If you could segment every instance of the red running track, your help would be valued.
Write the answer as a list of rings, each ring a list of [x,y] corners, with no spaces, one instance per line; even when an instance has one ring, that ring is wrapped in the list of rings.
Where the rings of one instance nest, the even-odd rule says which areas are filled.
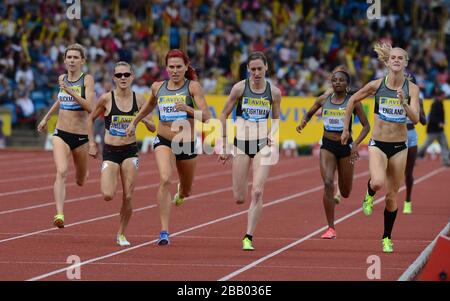
[[[127,232],[127,237],[133,246],[129,248],[121,248],[115,244],[115,234],[119,224],[120,192],[111,203],[103,201],[99,189],[99,175],[100,161],[90,160],[90,181],[83,187],[75,186],[73,171],[69,175],[65,208],[66,229],[55,229],[51,223],[55,210],[52,193],[54,170],[51,152],[18,152],[0,151],[0,280],[68,280],[66,272],[71,269],[67,259],[70,255],[77,255],[81,260],[81,280],[367,280],[368,256],[379,256],[381,264],[381,280],[397,280],[400,276],[448,222],[450,210],[449,196],[450,169],[441,168],[438,161],[418,161],[415,172],[416,183],[413,193],[413,214],[408,216],[401,213],[404,188],[399,197],[399,211],[393,233],[394,254],[381,253],[381,236],[383,229],[383,193],[378,193],[373,215],[369,217],[364,216],[360,208],[368,177],[368,161],[364,158],[357,163],[352,195],[336,207],[336,227],[338,238],[334,240],[322,240],[319,235],[325,230],[326,222],[322,204],[322,186],[317,157],[281,158],[279,163],[273,167],[265,188],[263,213],[254,237],[255,252],[241,251],[241,240],[246,228],[247,209],[249,204],[237,205],[232,198],[231,183],[231,165],[219,166],[215,156],[200,156],[192,195],[181,208],[173,207],[171,222],[171,246],[157,247],[155,242],[160,229],[156,200],[158,181],[153,155],[141,155],[140,168],[133,204],[135,210]],[[176,178],[173,178],[172,193],[176,190]]]

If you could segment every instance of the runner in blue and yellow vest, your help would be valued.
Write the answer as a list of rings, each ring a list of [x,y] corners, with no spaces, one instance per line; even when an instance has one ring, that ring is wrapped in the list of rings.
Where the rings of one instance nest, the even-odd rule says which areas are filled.
[[[43,132],[47,126],[48,121],[53,113],[59,109],[58,118],[55,131],[53,137],[53,147],[54,159],[56,167],[56,177],[54,185],[54,197],[56,205],[56,214],[53,219],[53,223],[57,228],[64,228],[64,217],[63,208],[66,195],[66,184],[70,155],[72,155],[73,160],[76,171],[76,182],[80,187],[87,181],[88,175],[88,149],[87,122],[88,116],[92,109],[94,95],[94,80],[92,76],[88,74],[84,74],[81,70],[86,61],[86,56],[84,47],[78,44],[73,44],[66,49],[64,55],[64,62],[68,73],[59,76],[59,91],[57,100],[44,117],[38,126],[38,131]]]
[[[369,162],[370,178],[368,182],[368,188],[363,203],[363,211],[366,216],[372,215],[375,193],[386,185],[387,191],[385,199],[386,206],[384,212],[384,232],[382,238],[382,246],[383,252],[389,253],[393,252],[393,246],[391,235],[397,213],[397,196],[400,186],[403,182],[407,157],[407,116],[414,125],[419,121],[419,87],[404,77],[404,72],[409,60],[407,52],[401,48],[392,48],[391,44],[377,43],[374,49],[378,55],[378,59],[384,63],[388,69],[388,73],[385,77],[371,81],[351,97],[347,107],[344,128],[341,138],[341,143],[345,144],[349,138],[349,125],[353,109],[356,103],[371,96],[375,96],[374,114],[375,113],[372,137],[369,143]]]
[[[337,202],[333,196],[334,190],[334,180],[336,169],[338,173],[338,185],[341,197],[348,198],[352,189],[354,165],[359,156],[358,151],[358,147],[370,131],[370,126],[366,116],[360,103],[356,104],[354,110],[354,114],[360,119],[363,129],[354,142],[350,136],[346,144],[342,145],[340,141],[341,136],[344,126],[345,110],[351,95],[349,91],[350,79],[350,74],[343,66],[339,66],[333,70],[331,77],[332,93],[324,94],[318,97],[314,104],[303,118],[301,123],[296,129],[300,133],[314,114],[321,108],[324,125],[324,129],[320,154],[320,162],[321,174],[324,185],[323,203],[328,224],[328,229],[322,234],[321,238],[328,239],[333,239],[337,237],[334,221],[335,205]],[[349,130],[351,134],[351,120]]]
[[[253,235],[263,208],[263,194],[264,186],[268,176],[273,155],[272,150],[278,146],[273,145],[273,135],[277,128],[280,111],[281,93],[279,89],[268,82],[265,78],[268,67],[265,55],[261,52],[254,52],[249,55],[247,62],[247,69],[249,73],[249,78],[236,83],[233,87],[222,111],[220,119],[224,138],[224,150],[218,159],[225,164],[229,157],[227,150],[226,128],[227,118],[236,106],[236,135],[234,141],[234,155],[232,169],[233,195],[238,204],[244,203],[247,197],[249,166],[253,165],[253,178],[251,198],[248,215],[246,233],[243,238],[242,243],[243,250],[253,250]],[[269,133],[269,121],[272,117],[272,127]]]
[[[165,59],[169,80],[152,83],[150,99],[141,109],[127,129],[127,135],[133,135],[137,124],[140,120],[149,114],[157,106],[159,114],[159,123],[156,137],[154,141],[155,157],[160,177],[160,183],[157,195],[159,206],[161,225],[161,230],[157,245],[169,245],[169,225],[170,213],[172,202],[177,206],[184,204],[184,198],[190,196],[194,176],[197,157],[195,148],[194,117],[205,123],[211,116],[200,84],[187,56],[182,50],[172,49],[167,54]],[[170,181],[173,171],[171,166],[176,165],[180,181],[175,195],[171,203],[170,188]]]

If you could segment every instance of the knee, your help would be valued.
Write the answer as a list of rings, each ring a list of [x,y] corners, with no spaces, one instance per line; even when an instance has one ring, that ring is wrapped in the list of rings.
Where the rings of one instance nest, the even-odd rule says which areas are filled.
[[[168,188],[169,187],[171,183],[170,178],[170,176],[162,175],[160,178],[160,187],[164,188]]]
[[[127,205],[127,206],[131,206],[132,196],[131,194],[124,194],[123,197],[123,203]]]
[[[130,195],[125,195],[124,194],[123,199],[122,209],[129,211],[133,210],[132,209],[132,196]]]
[[[76,178],[76,182],[78,186],[82,186],[86,183],[89,176],[89,172],[88,169],[85,173],[79,174],[77,171]]]
[[[341,196],[345,198],[348,198],[350,196],[351,190],[352,189],[342,189],[341,191],[340,189]]]
[[[334,180],[329,178],[328,178],[324,180],[324,188],[326,192],[328,192],[333,193],[334,189]]]
[[[237,204],[241,204],[245,203],[245,195],[236,193],[234,193],[234,198]]]
[[[391,212],[395,211],[397,208],[397,204],[394,196],[387,194],[385,200],[387,210]]]
[[[56,175],[57,179],[65,181],[67,177],[68,171],[67,169],[58,169]]]
[[[384,184],[383,180],[381,179],[372,178],[370,181],[370,185],[372,189],[372,190],[377,191],[381,189],[382,189],[382,188]]]
[[[114,197],[114,193],[108,192],[102,192],[103,198],[106,201],[111,201]]]
[[[261,187],[253,187],[252,190],[252,196],[253,200],[254,200],[258,201],[262,199],[263,192]]]
[[[86,181],[85,177],[84,179],[78,179],[76,180],[76,184],[79,186],[83,186],[86,182]]]

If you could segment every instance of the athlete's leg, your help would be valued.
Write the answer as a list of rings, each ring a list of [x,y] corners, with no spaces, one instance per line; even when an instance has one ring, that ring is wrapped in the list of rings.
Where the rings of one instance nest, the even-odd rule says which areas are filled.
[[[369,153],[369,165],[370,177],[369,184],[371,189],[375,192],[383,188],[385,184],[388,161],[386,154],[382,150],[375,146],[371,146],[368,151]]]
[[[169,231],[169,225],[171,205],[170,186],[172,173],[175,157],[170,148],[164,145],[161,145],[155,148],[155,156],[156,164],[158,168],[159,172],[160,180],[159,188],[157,194],[157,201],[158,199],[161,226],[162,231]]]
[[[337,166],[336,156],[328,150],[321,148],[320,151],[320,169],[323,182],[324,186],[323,199],[323,203],[327,220],[328,226],[334,229],[334,213],[335,203],[333,194],[334,192],[334,177]]]
[[[68,145],[59,137],[53,135],[53,154],[54,160],[56,167],[56,176],[54,184],[54,196],[56,207],[57,215],[62,215],[63,213],[64,202],[66,195],[66,186],[68,169],[69,163],[70,149]]]
[[[232,169],[232,176],[233,192],[234,198],[238,204],[244,203],[246,199],[248,190],[248,175],[251,162],[251,158],[247,155],[243,154],[238,154],[233,158]]]
[[[406,194],[406,202],[410,202],[411,201],[411,197],[412,189],[414,182],[413,172],[417,155],[418,146],[413,146],[409,148],[408,149],[407,154],[407,158],[405,170],[405,174]]]
[[[367,191],[365,195],[362,207],[363,209],[363,213],[367,216],[371,215],[373,211],[373,206],[374,198],[376,191],[380,190],[385,185],[386,177],[386,173],[388,160],[386,154],[382,150],[375,146],[371,146],[369,149],[369,165],[370,177],[367,186]]]
[[[350,156],[347,157],[341,158],[340,158],[338,162],[337,168],[338,168],[338,185],[340,193],[344,198],[348,198],[349,197],[352,190],[353,179],[354,171],[354,164],[352,164],[350,160]]]
[[[101,190],[103,197],[105,201],[109,201],[113,199],[116,191],[119,173],[120,168],[120,164],[110,161],[103,161],[102,165],[101,174]]]
[[[179,197],[183,198],[191,195],[193,181],[194,179],[197,160],[197,157],[185,160],[176,160],[176,165],[179,177],[180,188],[179,191]]]
[[[89,175],[88,166],[88,161],[89,157],[88,152],[88,143],[86,143],[78,147],[73,150],[72,151],[73,160],[76,172],[76,181],[77,185],[82,186],[86,183],[87,180]]]
[[[253,168],[253,179],[251,195],[251,203],[249,207],[248,214],[247,230],[246,234],[252,236],[258,222],[260,218],[263,206],[263,192],[265,183],[269,174],[270,169],[270,165],[261,164],[261,152],[258,152],[254,157],[252,166]],[[247,184],[247,180],[245,183]]]
[[[391,235],[392,231],[395,221],[397,213],[397,204],[396,199],[400,186],[404,180],[404,173],[406,165],[407,155],[408,151],[405,149],[392,156],[389,160],[388,164],[387,173],[387,192],[385,200],[386,206],[384,213],[384,230],[382,244],[383,242],[383,252],[393,252],[393,245],[391,239]]]
[[[120,170],[121,175],[123,192],[122,205],[120,213],[120,226],[118,232],[119,235],[124,234],[127,226],[132,215],[132,198],[135,186],[135,181],[137,176],[138,164],[138,157],[131,157],[133,158],[128,158],[122,162]]]

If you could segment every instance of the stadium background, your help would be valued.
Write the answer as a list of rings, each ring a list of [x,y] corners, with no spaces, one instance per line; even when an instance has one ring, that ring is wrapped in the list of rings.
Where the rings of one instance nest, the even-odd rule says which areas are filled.
[[[298,144],[315,144],[320,138],[322,129],[320,118],[315,117],[301,135],[296,134],[295,126],[317,96],[329,87],[328,79],[330,70],[340,64],[346,65],[352,74],[352,88],[359,88],[369,80],[383,76],[385,69],[372,50],[373,43],[379,40],[388,41],[407,50],[410,56],[409,72],[415,75],[424,97],[426,114],[437,91],[442,90],[450,97],[450,81],[448,59],[450,40],[449,1],[381,1],[381,18],[369,20],[366,13],[370,5],[363,1],[266,1],[262,0],[228,1],[213,0],[105,1],[77,0],[72,4],[65,0],[42,1],[5,0],[0,2],[0,112],[2,135],[7,137],[7,145],[14,145],[15,138],[34,130],[36,122],[52,104],[55,98],[57,76],[64,72],[63,53],[66,46],[77,41],[87,48],[88,58],[84,70],[94,76],[97,97],[113,87],[111,76],[113,64],[119,60],[131,62],[137,74],[133,90],[147,95],[152,82],[167,78],[164,68],[164,54],[171,48],[180,48],[187,51],[203,85],[213,117],[218,117],[227,94],[234,83],[246,76],[245,64],[248,53],[255,50],[265,51],[269,59],[269,80],[280,88],[283,94],[280,140],[294,140]],[[79,2],[81,6],[80,19],[69,19],[68,10]],[[373,120],[373,100],[363,102],[369,119]],[[141,125],[137,131],[139,141],[149,134]],[[419,143],[425,139],[425,127],[418,125]],[[450,106],[446,100],[446,119],[450,120]],[[36,146],[43,147],[42,138],[35,137]],[[447,123],[445,131],[450,135],[450,128]]]

